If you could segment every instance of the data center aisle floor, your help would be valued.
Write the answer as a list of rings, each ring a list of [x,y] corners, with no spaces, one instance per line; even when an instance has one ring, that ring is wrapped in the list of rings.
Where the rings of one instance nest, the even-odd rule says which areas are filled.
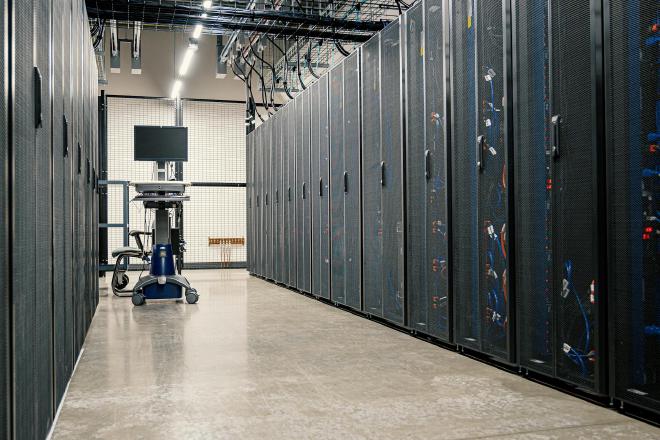
[[[247,275],[243,270],[188,271],[187,275],[202,297],[197,305],[163,303],[134,308],[130,300],[107,296],[107,290],[101,290],[102,299],[53,435],[58,439],[260,439],[389,439],[554,438],[660,439],[660,430],[635,420],[413,338],[396,331]]]

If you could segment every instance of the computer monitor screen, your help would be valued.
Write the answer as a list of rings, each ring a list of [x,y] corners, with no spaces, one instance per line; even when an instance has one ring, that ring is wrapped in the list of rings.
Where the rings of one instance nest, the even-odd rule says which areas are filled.
[[[155,161],[159,162],[172,161],[188,161],[188,136],[187,127],[161,126],[140,126],[136,125],[134,128],[134,160],[139,161]]]

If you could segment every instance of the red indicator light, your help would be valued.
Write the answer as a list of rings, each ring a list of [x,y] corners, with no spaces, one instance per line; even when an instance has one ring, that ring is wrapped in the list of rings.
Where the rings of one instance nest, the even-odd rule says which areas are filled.
[[[645,240],[650,240],[651,237],[650,234],[644,233],[642,237],[644,241]]]
[[[660,26],[657,24],[653,24],[651,28],[652,31],[654,32],[658,32],[660,30]]]
[[[547,179],[546,182],[546,189],[548,190],[552,189],[552,179]]]
[[[653,144],[649,146],[649,152],[653,153],[657,152],[657,145]]]
[[[645,232],[649,233],[653,232],[653,228],[651,227],[646,227],[645,230]]]

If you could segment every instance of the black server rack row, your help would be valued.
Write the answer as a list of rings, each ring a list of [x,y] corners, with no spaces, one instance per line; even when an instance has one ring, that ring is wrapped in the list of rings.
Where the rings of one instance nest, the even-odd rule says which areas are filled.
[[[514,0],[451,2],[447,0],[420,1],[279,111],[275,122],[282,127],[276,168],[284,170],[278,186],[289,191],[282,224],[285,285],[320,297],[505,364],[524,372],[554,378],[573,388],[660,413],[660,211],[658,207],[660,167],[660,66],[660,20],[657,3],[649,0],[604,1]],[[251,264],[251,273],[269,278],[263,269]],[[266,130],[261,128],[249,136],[258,139]],[[257,230],[249,240],[261,241]]]
[[[84,2],[77,0],[50,1],[46,0],[1,1],[0,38],[5,49],[0,57],[0,82],[4,92],[0,105],[0,195],[0,305],[0,438],[46,438],[63,396],[98,302],[96,250],[98,233],[96,184],[97,156],[97,71]]]

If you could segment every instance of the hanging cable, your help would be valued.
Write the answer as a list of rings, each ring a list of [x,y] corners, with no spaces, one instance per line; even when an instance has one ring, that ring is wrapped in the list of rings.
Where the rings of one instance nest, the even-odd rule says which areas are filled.
[[[316,74],[312,66],[312,64],[311,51],[312,47],[311,40],[308,47],[308,52],[306,58],[306,60],[308,67],[309,72],[317,79],[321,78],[320,77],[320,76]]]
[[[334,41],[335,46],[341,54],[345,57],[346,57],[351,54],[348,52],[338,40],[334,39],[333,41]]]
[[[304,91],[307,88],[303,80],[301,75],[300,62],[300,49],[298,37],[296,37],[296,55],[297,71],[297,75],[301,86]]]

